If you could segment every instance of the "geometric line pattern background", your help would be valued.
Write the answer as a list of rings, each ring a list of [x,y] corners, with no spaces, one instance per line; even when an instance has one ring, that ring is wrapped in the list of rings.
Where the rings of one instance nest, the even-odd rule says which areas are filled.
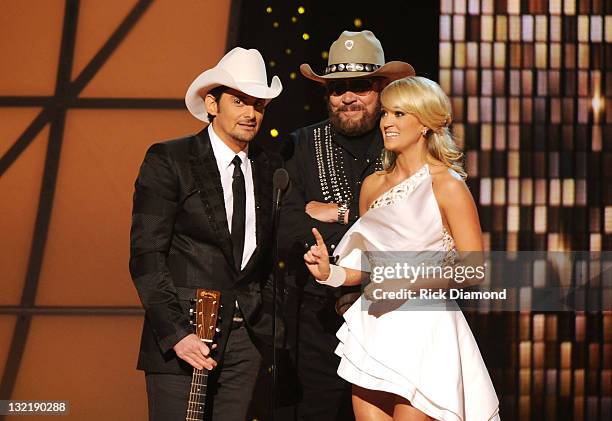
[[[2,263],[7,291],[0,299],[0,362],[2,372],[0,399],[70,399],[72,419],[109,419],[119,407],[125,407],[125,419],[142,419],[147,410],[142,375],[134,369],[143,314],[127,271],[132,184],[146,148],[153,142],[196,131],[200,125],[184,111],[183,96],[187,86],[202,69],[213,65],[236,38],[228,35],[228,25],[237,1],[184,1],[179,8],[172,0],[114,0],[102,2],[90,0],[36,0],[27,3],[11,0],[0,4],[0,52],[11,65],[0,70],[0,109],[2,125],[0,147],[0,194],[15,199],[3,201],[2,210]]]

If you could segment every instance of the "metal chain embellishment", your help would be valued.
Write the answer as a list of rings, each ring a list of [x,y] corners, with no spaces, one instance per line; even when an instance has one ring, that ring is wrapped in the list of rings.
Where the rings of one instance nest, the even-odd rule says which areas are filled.
[[[332,135],[331,124],[327,123],[323,128],[323,137],[321,127],[314,128],[314,142],[317,165],[320,183],[323,196],[326,202],[335,203],[350,203],[352,199],[352,192],[350,188],[346,172],[344,168],[344,157],[341,146],[335,144],[332,140]]]

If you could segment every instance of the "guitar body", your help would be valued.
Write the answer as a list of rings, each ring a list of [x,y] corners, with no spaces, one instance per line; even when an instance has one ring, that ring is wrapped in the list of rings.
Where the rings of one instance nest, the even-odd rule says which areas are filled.
[[[214,337],[216,333],[216,327],[220,304],[220,292],[216,291],[202,289],[198,289],[196,299],[195,323],[197,336],[211,349]],[[208,370],[194,368],[186,416],[186,421],[202,421],[204,414],[208,376]]]

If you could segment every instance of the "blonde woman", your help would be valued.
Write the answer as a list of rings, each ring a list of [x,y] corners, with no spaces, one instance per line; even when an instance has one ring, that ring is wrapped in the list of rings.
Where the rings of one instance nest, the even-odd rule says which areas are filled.
[[[409,77],[395,81],[387,86],[381,94],[382,114],[380,125],[384,139],[383,161],[385,170],[371,175],[364,181],[360,199],[360,218],[346,234],[334,252],[338,265],[330,265],[327,249],[320,234],[312,229],[317,242],[304,257],[307,266],[318,282],[332,286],[355,285],[371,277],[361,266],[361,252],[384,252],[399,251],[438,252],[448,257],[482,250],[481,231],[476,207],[464,180],[466,175],[461,166],[462,153],[453,141],[448,127],[451,122],[451,108],[449,99],[435,82],[422,77]],[[353,384],[353,408],[357,420],[463,420],[474,421],[498,419],[498,399],[474,338],[462,313],[455,307],[453,311],[415,310],[410,300],[402,300],[389,311],[373,311],[380,302],[373,301],[371,295],[361,297],[344,315],[345,322],[336,336],[341,340],[335,352],[342,358],[337,373]],[[437,280],[419,279],[427,284],[435,288]],[[363,267],[373,267],[373,261]],[[364,253],[372,261],[372,254]]]

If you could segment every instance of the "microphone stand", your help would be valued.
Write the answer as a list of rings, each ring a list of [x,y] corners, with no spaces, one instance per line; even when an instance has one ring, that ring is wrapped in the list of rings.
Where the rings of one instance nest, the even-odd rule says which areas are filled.
[[[276,397],[277,377],[277,352],[276,348],[277,336],[277,296],[279,272],[278,251],[278,227],[280,216],[280,197],[281,193],[280,188],[276,193],[274,206],[272,230],[273,240],[273,244],[272,257],[273,261],[272,282],[272,330],[273,336],[272,341],[273,345],[272,352],[272,380],[271,403],[271,421],[275,420]]]
[[[280,275],[279,261],[278,232],[280,214],[281,198],[288,185],[289,181],[288,175],[284,169],[278,169],[274,175],[274,195],[272,233],[273,238],[272,257],[273,261],[272,280],[272,339],[273,346],[272,353],[272,380],[271,403],[271,420],[274,421],[275,417],[276,399],[277,373],[277,325],[276,321],[277,317],[277,294]],[[285,177],[277,177],[277,173],[280,176]],[[284,174],[279,174],[280,171]]]

